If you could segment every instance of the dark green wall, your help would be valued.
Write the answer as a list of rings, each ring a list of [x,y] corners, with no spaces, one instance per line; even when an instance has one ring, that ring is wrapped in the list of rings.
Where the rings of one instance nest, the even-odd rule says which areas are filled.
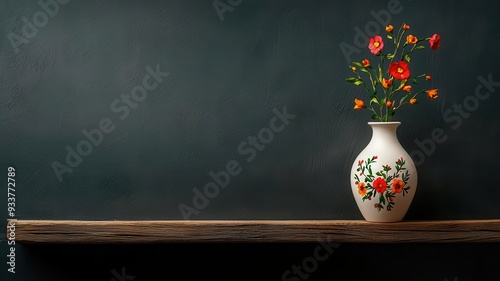
[[[210,173],[225,170],[227,165],[237,165],[228,185],[189,219],[362,219],[351,194],[349,172],[355,157],[368,143],[371,133],[369,111],[353,112],[353,98],[363,97],[361,91],[345,82],[350,73],[340,43],[355,46],[354,30],[376,21],[369,11],[386,11],[389,1],[229,1],[231,10],[219,15],[211,1],[109,1],[67,1],[34,32],[26,29],[24,21],[43,20],[37,1],[3,1],[0,6],[0,169],[7,178],[7,166],[16,167],[16,219],[72,219],[89,220],[184,219],[179,209],[181,203],[193,208],[194,187],[199,190],[212,181]],[[398,130],[399,139],[418,164],[419,182],[415,199],[405,219],[426,220],[500,218],[499,195],[495,175],[500,168],[499,156],[500,118],[497,112],[499,86],[483,87],[481,94],[492,93],[482,100],[473,97],[482,77],[500,82],[500,26],[498,1],[401,1],[397,13],[391,14],[391,23],[397,26],[407,21],[415,35],[428,36],[438,32],[442,37],[442,47],[437,51],[426,50],[411,57],[415,72],[427,72],[433,75],[432,87],[439,88],[439,98],[432,102],[423,98],[419,106],[404,108],[395,118],[403,123]],[[62,256],[87,257],[74,268],[92,273],[92,280],[110,280],[110,269],[128,265],[135,272],[136,280],[149,280],[159,265],[152,269],[136,259],[139,253],[151,258],[158,248],[173,265],[180,263],[169,252],[185,255],[183,264],[195,268],[200,261],[213,262],[207,253],[216,252],[216,247],[202,246],[204,258],[191,260],[180,246],[132,247],[115,260],[112,247],[71,248],[46,246],[28,247],[18,246],[18,280],[81,280],[61,273],[66,271],[46,260],[53,251],[54,262],[65,264]],[[462,259],[456,260],[457,252],[465,251],[484,260],[496,246],[428,246],[391,246],[396,260],[408,251],[417,251],[416,258],[408,257],[419,265],[432,251],[432,256],[442,256],[443,265],[424,266],[428,272],[415,279],[401,277],[392,280],[442,280],[475,275]],[[261,246],[255,247],[220,245],[227,255],[275,253],[276,271],[282,272],[308,255],[316,245]],[[250,150],[249,139],[270,126],[276,111],[282,111],[296,116],[260,150]],[[77,150],[79,143],[86,140],[82,130],[89,132],[100,126],[108,130],[90,152],[71,168],[66,161],[67,147]],[[332,271],[347,268],[348,261],[359,264],[365,245],[342,245],[328,262]],[[123,96],[144,83],[143,78],[157,68],[165,74],[146,82],[158,84],[141,97],[141,101],[127,106]],[[447,139],[426,153],[418,144],[431,138],[437,127],[445,131]],[[495,270],[480,262],[474,266],[489,276],[499,277]],[[53,165],[66,165],[73,170],[57,176]],[[358,61],[370,54],[364,49],[350,58]],[[207,276],[216,277],[218,269],[208,266]],[[91,250],[101,254],[94,262],[89,262]],[[370,245],[371,252],[382,251],[386,246]],[[332,260],[342,260],[345,264],[336,270]],[[394,269],[401,276],[410,264]],[[2,218],[6,217],[6,200],[2,199]],[[332,278],[324,267],[322,276]],[[292,259],[287,251],[301,256]],[[27,39],[19,41],[24,29]],[[2,235],[2,251],[7,246]],[[195,257],[197,248],[189,246]],[[247,273],[251,266],[240,269]],[[360,275],[361,263],[355,272]]]

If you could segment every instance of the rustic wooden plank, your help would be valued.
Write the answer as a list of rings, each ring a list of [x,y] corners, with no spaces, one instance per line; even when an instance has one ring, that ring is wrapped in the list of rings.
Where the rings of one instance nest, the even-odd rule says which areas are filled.
[[[18,220],[15,225],[16,241],[20,243],[61,243],[86,244],[154,243],[210,243],[214,242],[257,243],[293,243],[327,241],[339,243],[443,243],[466,242],[500,242],[500,219],[490,220],[458,220],[436,221],[405,221],[394,223],[374,223],[361,220],[239,220],[157,221],[101,221],[41,220]]]

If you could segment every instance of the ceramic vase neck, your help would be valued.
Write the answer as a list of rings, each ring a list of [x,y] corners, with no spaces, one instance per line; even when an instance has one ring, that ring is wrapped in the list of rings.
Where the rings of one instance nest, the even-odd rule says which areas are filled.
[[[372,129],[372,137],[371,142],[377,141],[383,141],[387,145],[400,145],[397,136],[397,129],[401,122],[368,122]]]

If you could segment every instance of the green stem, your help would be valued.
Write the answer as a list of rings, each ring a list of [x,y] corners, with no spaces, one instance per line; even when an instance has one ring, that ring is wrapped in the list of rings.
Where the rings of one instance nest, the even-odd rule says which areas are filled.
[[[367,93],[371,95],[372,94],[367,86],[360,76],[358,72],[354,71],[354,72],[357,76],[358,78],[362,83],[362,84],[365,88],[367,92]]]
[[[390,62],[391,64],[396,56],[397,52],[397,51],[399,47],[401,39],[405,31],[401,26],[399,29],[396,37],[397,41],[393,54],[392,58]]]

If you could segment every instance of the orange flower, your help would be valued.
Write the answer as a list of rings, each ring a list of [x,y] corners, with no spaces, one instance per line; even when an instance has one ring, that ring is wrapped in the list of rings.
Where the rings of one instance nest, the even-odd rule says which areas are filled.
[[[402,89],[402,90],[407,92],[411,92],[412,88],[412,86],[410,85],[405,85]]]
[[[362,63],[365,68],[370,66],[370,64],[369,60],[365,59],[362,61]]]
[[[386,31],[388,32],[392,32],[393,30],[393,26],[391,25],[387,25],[385,28]]]
[[[436,50],[437,50],[438,47],[440,47],[440,36],[441,35],[435,34],[429,39],[430,47],[431,49]]]
[[[432,80],[432,77],[430,75],[426,75],[425,78],[427,80]]]
[[[372,38],[370,38],[369,46],[368,47],[370,50],[372,54],[376,55],[383,49],[384,45],[383,40],[382,42],[382,37],[378,35],[377,35]]]
[[[405,184],[402,180],[396,178],[396,179],[393,180],[392,189],[391,187],[391,192],[395,194],[398,193],[402,192],[403,188]]]
[[[356,99],[354,100],[355,104],[354,109],[357,110],[364,108],[365,106],[363,101],[358,99]]]
[[[386,103],[386,107],[389,108],[391,108],[394,104],[394,102],[392,101],[387,101]]]
[[[432,89],[427,91],[427,96],[431,99],[436,99],[438,96],[438,89]]]
[[[353,66],[351,67],[352,71],[356,71],[357,70],[356,67]]]
[[[387,80],[384,78],[383,78],[381,83],[384,88],[387,89],[392,85],[392,79]]]
[[[416,39],[418,38],[412,35],[408,35],[407,38],[407,43],[410,44],[416,44],[418,40]]]
[[[366,187],[364,182],[359,182],[357,188],[358,186],[358,192],[361,196],[365,196],[367,191]]]
[[[410,104],[416,104],[417,103],[417,99],[413,98],[412,97],[409,101]]]
[[[406,30],[410,29],[410,26],[406,24],[403,24],[403,29]]]

